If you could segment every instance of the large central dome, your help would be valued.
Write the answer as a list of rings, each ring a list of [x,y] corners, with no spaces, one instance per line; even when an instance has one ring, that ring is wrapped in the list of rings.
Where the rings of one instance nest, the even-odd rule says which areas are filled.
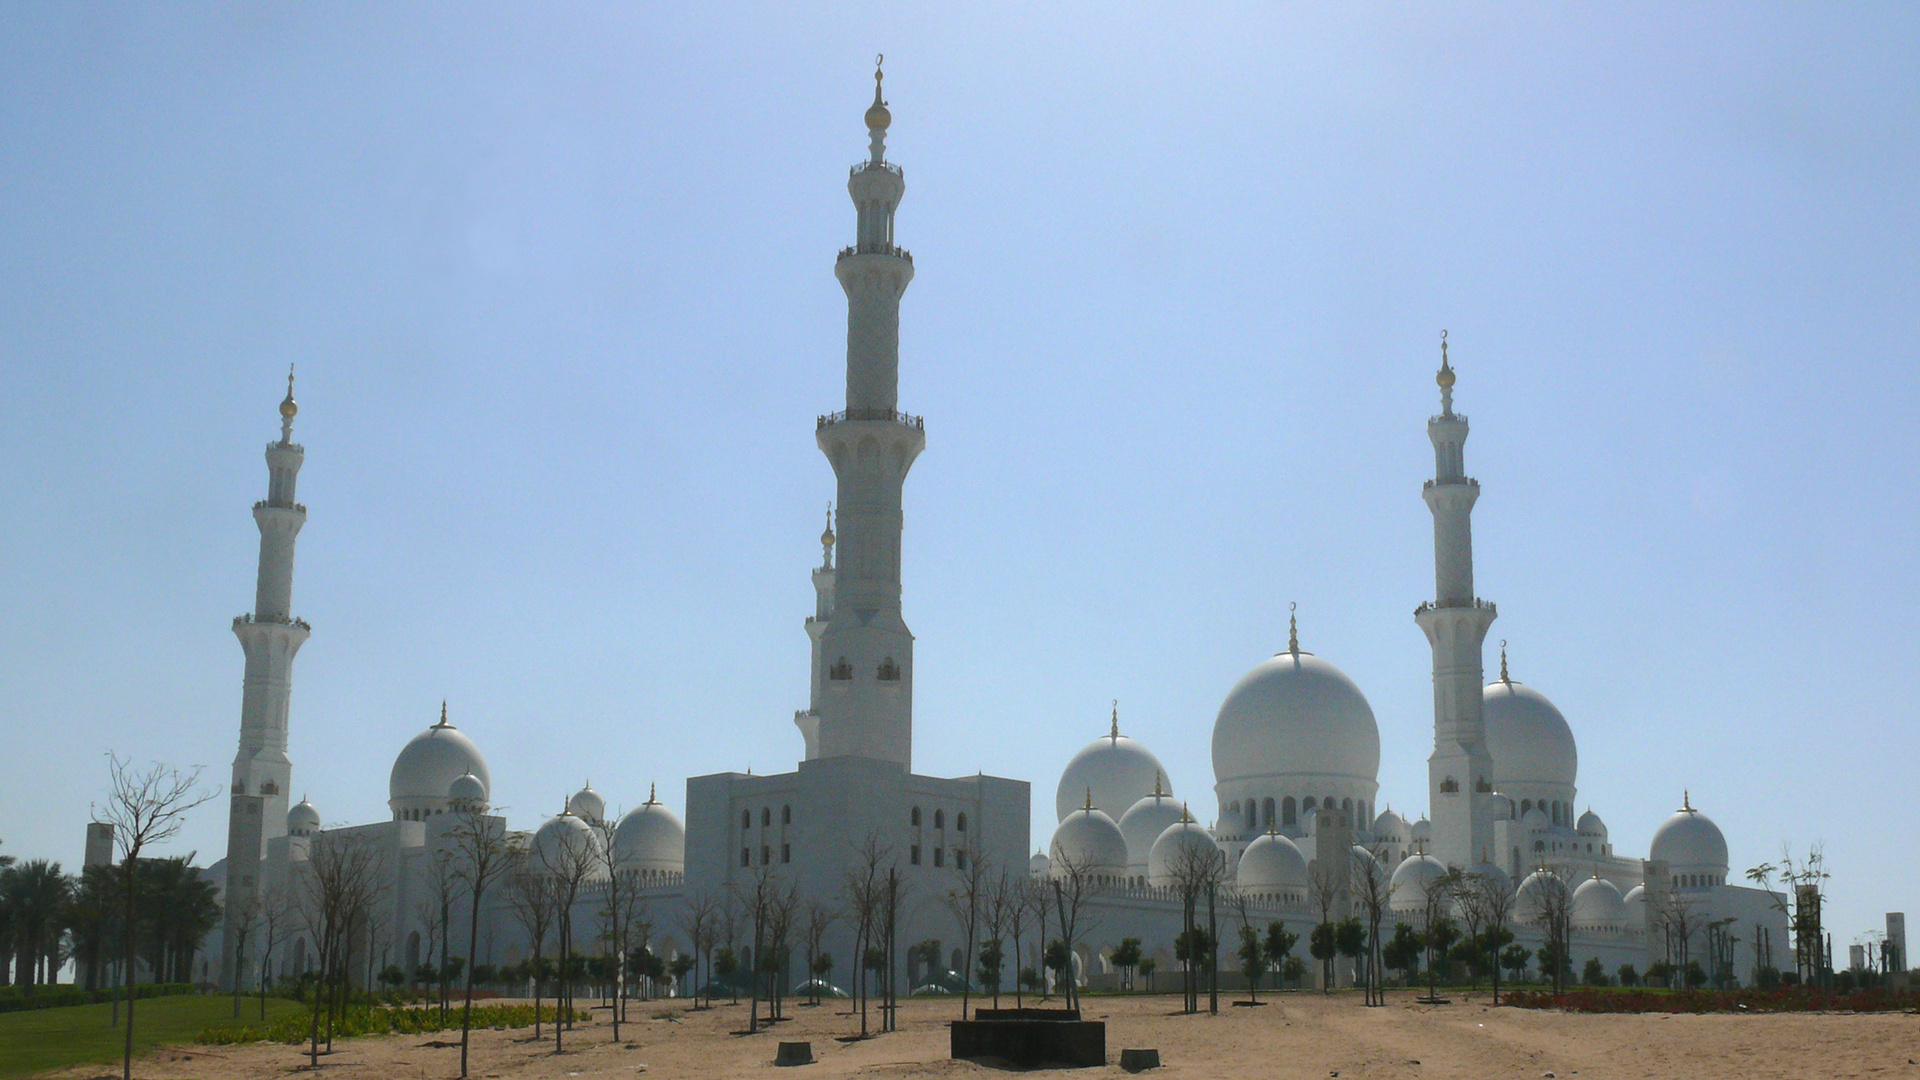
[[[1212,756],[1217,784],[1286,779],[1342,779],[1367,784],[1375,783],[1380,757],[1380,743],[1376,720],[1366,699],[1356,684],[1335,666],[1309,653],[1289,650],[1260,663],[1233,687],[1218,713],[1212,737]]]

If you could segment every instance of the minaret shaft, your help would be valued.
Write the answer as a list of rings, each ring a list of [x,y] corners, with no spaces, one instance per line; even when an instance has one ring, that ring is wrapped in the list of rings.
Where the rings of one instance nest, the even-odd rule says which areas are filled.
[[[922,421],[897,412],[899,302],[913,275],[912,257],[894,244],[894,215],[905,188],[902,170],[884,159],[884,136],[891,119],[880,96],[876,72],[876,97],[867,114],[871,157],[852,168],[847,189],[856,209],[856,244],[841,251],[834,270],[848,298],[845,411],[818,419],[816,441],[836,472],[836,565],[828,582],[832,600],[817,631],[813,683],[817,690],[811,711],[796,718],[806,733],[808,758],[858,756],[911,764],[912,636],[900,615],[904,479],[925,443]]]
[[[257,572],[255,610],[232,621],[245,655],[240,739],[232,770],[222,941],[221,985],[229,987],[261,960],[241,938],[238,927],[258,898],[262,864],[269,842],[286,834],[291,767],[288,755],[288,713],[293,659],[310,632],[306,623],[290,615],[295,544],[307,512],[296,500],[297,475],[304,458],[303,448],[291,441],[291,424],[296,411],[290,374],[287,398],[281,403],[282,438],[265,449],[269,473],[268,498],[254,505],[253,514],[261,536]]]
[[[1484,739],[1482,646],[1497,609],[1474,594],[1470,515],[1479,493],[1478,482],[1464,474],[1464,446],[1468,433],[1467,417],[1452,412],[1453,372],[1446,363],[1443,344],[1443,366],[1438,380],[1442,390],[1443,413],[1430,419],[1427,430],[1435,452],[1435,476],[1422,491],[1434,521],[1435,599],[1420,606],[1415,615],[1432,648],[1435,728],[1435,748],[1429,763],[1434,856],[1451,865],[1467,868],[1488,857],[1486,846],[1491,837],[1492,764]]]

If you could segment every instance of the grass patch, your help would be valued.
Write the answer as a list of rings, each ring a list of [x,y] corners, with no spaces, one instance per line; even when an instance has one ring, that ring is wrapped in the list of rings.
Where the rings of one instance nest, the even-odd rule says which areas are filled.
[[[35,1010],[0,1015],[0,1078],[21,1077],[78,1064],[119,1062],[122,1051],[125,1029],[110,1025],[114,1006],[101,1004]],[[257,999],[243,1000],[240,1020],[233,1019],[233,998],[221,995],[192,995],[148,999],[137,1002],[134,1053],[141,1056],[160,1044],[192,1044],[203,1030],[258,1024],[259,1006]],[[298,1003],[271,997],[266,1003],[269,1022],[300,1010]]]

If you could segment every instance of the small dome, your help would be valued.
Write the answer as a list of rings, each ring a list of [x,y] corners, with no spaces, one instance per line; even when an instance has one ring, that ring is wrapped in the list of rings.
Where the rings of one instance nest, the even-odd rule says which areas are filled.
[[[1118,825],[1104,811],[1084,806],[1059,823],[1050,845],[1050,864],[1055,876],[1062,876],[1071,868],[1094,879],[1123,877],[1127,873],[1128,857],[1127,844]]]
[[[1624,927],[1627,921],[1627,908],[1619,889],[1606,879],[1594,876],[1579,886],[1574,892],[1572,902],[1572,925],[1578,929],[1614,929]]]
[[[1391,875],[1389,901],[1390,907],[1397,912],[1420,912],[1426,909],[1429,888],[1447,875],[1447,867],[1434,856],[1419,852],[1403,860]]]
[[[453,781],[468,773],[476,777],[490,795],[490,774],[485,760],[475,744],[447,721],[444,705],[441,720],[408,742],[397,757],[390,773],[390,808],[398,813],[404,810],[443,810]]]
[[[1158,789],[1171,796],[1172,790],[1165,782],[1165,770],[1155,755],[1140,743],[1118,732],[1117,711],[1109,733],[1089,744],[1076,754],[1063,771],[1056,792],[1056,814],[1059,821],[1082,808],[1090,792],[1093,806],[1116,820],[1123,815],[1139,800]]]
[[[1547,814],[1541,808],[1535,807],[1525,811],[1520,818],[1522,825],[1530,829],[1546,829],[1551,827],[1551,822]]]
[[[1271,832],[1259,836],[1243,850],[1236,871],[1236,887],[1243,892],[1262,894],[1305,891],[1308,883],[1307,861],[1299,848],[1286,836]]]
[[[1377,779],[1380,751],[1378,728],[1370,706],[1358,686],[1334,665],[1309,653],[1288,651],[1259,663],[1231,689],[1218,713],[1212,735],[1212,758],[1217,782],[1333,779],[1373,785]]]
[[[1636,885],[1628,891],[1622,899],[1627,912],[1628,924],[1633,927],[1644,927],[1646,918],[1645,889],[1643,885]]]
[[[1376,839],[1401,843],[1407,842],[1410,838],[1410,827],[1406,821],[1389,808],[1377,816],[1371,827],[1371,833]]]
[[[1376,853],[1356,843],[1351,849],[1353,861],[1350,873],[1350,887],[1353,891],[1357,903],[1365,887],[1363,883],[1368,875],[1372,875],[1390,888],[1391,879]]]
[[[1173,887],[1176,883],[1176,873],[1196,855],[1219,860],[1219,845],[1208,832],[1188,815],[1183,815],[1183,820],[1168,827],[1154,843],[1150,851],[1148,872],[1149,883],[1157,887]]]
[[[1574,787],[1577,771],[1577,750],[1571,729],[1561,712],[1543,694],[1517,681],[1501,680],[1487,685],[1483,692],[1485,744],[1492,761],[1495,787],[1525,795],[1538,786]]]
[[[1510,876],[1499,865],[1489,862],[1484,862],[1475,865],[1472,872],[1490,884],[1503,895],[1511,896],[1514,892],[1514,885]]]
[[[1431,822],[1424,815],[1411,825],[1410,829],[1412,841],[1416,843],[1431,843],[1432,837],[1432,831]]]
[[[679,818],[650,792],[649,801],[623,816],[615,830],[614,847],[616,858],[623,869],[654,873],[679,873],[684,871],[685,855],[685,827]]]
[[[287,830],[290,835],[299,836],[307,836],[321,828],[321,819],[317,809],[304,798],[288,810],[287,819]]]
[[[1608,833],[1602,819],[1590,808],[1579,817],[1577,824],[1577,830],[1578,834],[1605,838]]]
[[[1127,864],[1129,873],[1138,877],[1146,874],[1152,846],[1166,828],[1180,821],[1183,812],[1181,805],[1168,793],[1157,793],[1145,796],[1132,805],[1119,820],[1118,824],[1127,848]]]
[[[1491,815],[1491,820],[1498,821],[1512,820],[1514,816],[1515,804],[1502,793],[1495,790],[1490,801]]]
[[[1526,923],[1537,923],[1543,919],[1548,905],[1557,891],[1565,887],[1565,882],[1552,870],[1541,868],[1534,871],[1522,881],[1517,891],[1514,915],[1519,921]]]
[[[1712,820],[1690,805],[1690,799],[1684,799],[1682,807],[1656,829],[1650,845],[1649,861],[1665,862],[1672,873],[1702,873],[1724,877],[1728,868],[1728,850],[1723,834]]]
[[[604,798],[587,785],[569,799],[567,804],[569,813],[584,820],[590,824],[596,824],[604,820],[606,809]]]
[[[488,794],[485,787],[475,775],[468,771],[455,779],[449,786],[447,797],[451,809],[482,811],[487,809]]]
[[[1029,858],[1029,872],[1031,876],[1044,877],[1050,875],[1051,861],[1045,853],[1037,851]]]
[[[532,867],[557,876],[571,876],[582,859],[597,868],[599,862],[597,838],[591,826],[580,817],[564,812],[542,823],[534,836],[530,851]],[[588,877],[603,876],[589,870]]]

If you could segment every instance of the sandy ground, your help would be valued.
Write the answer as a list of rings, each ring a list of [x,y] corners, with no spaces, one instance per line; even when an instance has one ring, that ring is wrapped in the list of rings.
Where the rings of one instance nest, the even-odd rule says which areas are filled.
[[[1037,1075],[1124,1075],[1116,1064],[1122,1047],[1157,1047],[1164,1067],[1151,1075],[1173,1077],[1323,1078],[1645,1078],[1920,1078],[1920,1015],[1594,1016],[1487,1007],[1477,996],[1434,1007],[1420,1006],[1401,991],[1382,1009],[1364,1009],[1358,995],[1286,994],[1259,1008],[1222,1006],[1220,1015],[1173,1016],[1178,997],[1089,998],[1086,1016],[1107,1021],[1108,1066],[1099,1070],[1035,1070]],[[859,1028],[842,1003],[789,1008],[790,1019],[756,1036],[745,1036],[746,1005],[689,1013],[684,1003],[633,1003],[617,1044],[604,1010],[568,1036],[566,1054],[553,1055],[551,1037],[536,1045],[525,1031],[474,1033],[474,1078],[784,1077],[999,1076],[1008,1070],[947,1058],[947,1021],[958,1015],[958,1001],[915,1001],[903,1005],[901,1031],[862,1041],[839,1041]],[[458,1075],[457,1031],[451,1048],[436,1045],[445,1035],[342,1040],[321,1062],[321,1073],[343,1078],[449,1078]],[[304,1070],[306,1058],[292,1046],[260,1044],[240,1047],[180,1047],[162,1051],[135,1066],[136,1077],[223,1080],[288,1076]],[[772,1067],[776,1043],[809,1040],[817,1063],[790,1072]],[[101,1076],[107,1071],[93,1067],[56,1074],[68,1078]]]

